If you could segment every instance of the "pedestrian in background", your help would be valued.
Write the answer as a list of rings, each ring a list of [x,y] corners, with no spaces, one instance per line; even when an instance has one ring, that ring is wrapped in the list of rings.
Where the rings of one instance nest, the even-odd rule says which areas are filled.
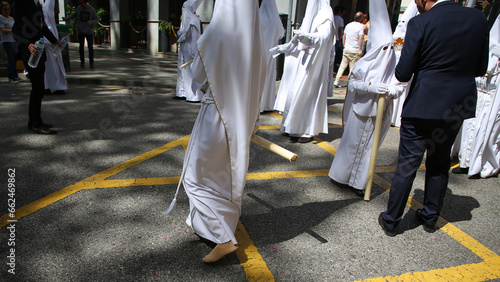
[[[1,10],[0,19],[0,41],[4,48],[5,52],[7,56],[7,66],[8,78],[10,83],[17,83],[23,81],[18,75],[16,70],[17,60],[15,53],[15,40],[12,32],[12,28],[15,22],[14,18],[10,16],[10,4],[3,0],[0,4],[0,12]]]
[[[335,79],[334,86],[337,87],[341,87],[339,83],[340,79],[349,64],[349,70],[351,71],[358,60],[362,57],[363,51],[363,45],[365,26],[361,22],[362,18],[363,20],[364,13],[360,12],[357,12],[354,17],[354,21],[346,25],[342,39],[344,48],[343,53],[342,60]]]
[[[30,81],[32,86],[29,103],[29,114],[28,129],[34,133],[43,134],[55,134],[58,132],[52,129],[53,125],[43,122],[41,115],[41,106],[45,91],[44,80],[46,53],[43,53],[37,67],[30,67],[28,63],[30,56],[38,54],[38,50],[34,43],[45,36],[52,43],[62,47],[61,43],[57,40],[44,23],[42,7],[38,1],[28,0],[16,0],[16,6],[18,7],[15,11],[15,22],[12,31],[16,37],[18,44],[18,51],[28,72]]]
[[[391,185],[387,210],[379,214],[379,223],[387,236],[396,236],[396,228],[400,222],[418,169],[426,152],[423,209],[416,210],[416,216],[427,232],[434,232],[442,208],[448,184],[451,148],[464,120],[475,116],[477,93],[475,77],[482,76],[486,73],[488,61],[488,26],[485,15],[481,11],[461,6],[451,1],[443,0],[416,0],[417,8],[421,14],[409,20],[404,45],[399,62],[396,67],[395,75],[399,81],[406,82],[413,78],[410,90],[403,107],[400,134],[400,141],[397,167]]]
[[[66,21],[77,17],[77,25],[79,44],[80,61],[80,65],[83,69],[85,67],[85,63],[84,48],[85,40],[87,41],[89,56],[89,64],[91,68],[94,68],[94,57],[93,42],[94,32],[93,27],[98,23],[96,11],[93,7],[89,5],[88,0],[83,0],[80,5],[76,8],[74,13],[62,19]]]

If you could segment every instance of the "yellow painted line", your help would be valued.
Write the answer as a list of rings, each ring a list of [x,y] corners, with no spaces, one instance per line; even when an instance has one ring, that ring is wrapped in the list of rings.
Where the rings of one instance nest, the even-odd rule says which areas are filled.
[[[275,172],[255,173],[248,173],[246,180],[263,180],[274,179],[293,178],[312,177],[327,176],[329,169],[324,169],[322,170],[314,170],[292,171]]]
[[[342,125],[332,124],[328,124],[328,128],[342,128]]]
[[[316,136],[315,135],[314,140],[315,144],[322,148],[326,151],[333,155],[334,156],[336,155],[337,149],[329,144],[329,143],[324,141],[318,137]]]
[[[259,129],[267,130],[270,129],[279,129],[282,127],[279,125],[269,125],[265,126],[259,126]]]
[[[17,208],[15,213],[15,217],[11,218],[8,213],[1,216],[0,219],[0,228],[2,228],[8,224],[9,224],[8,220],[17,220],[41,209],[75,193],[82,190],[89,189],[113,187],[120,187],[124,184],[134,182],[129,180],[105,180],[105,179],[155,156],[180,145],[184,148],[186,147],[189,140],[190,134],[177,140],[171,142],[117,165],[95,175],[74,184],[52,193],[42,198],[24,206]],[[175,177],[171,179],[167,178],[169,183],[175,179]],[[149,182],[144,180],[143,179],[142,183]],[[163,178],[164,183],[168,181]],[[137,183],[141,183],[140,178]],[[144,184],[148,186],[152,184]],[[109,186],[111,185],[118,185],[116,186]]]
[[[117,165],[97,174],[90,178],[92,180],[103,180],[118,173],[123,171],[140,163],[144,161],[154,157],[177,146],[182,145],[184,149],[189,141],[190,135],[186,136],[166,144],[162,146],[140,155]]]
[[[436,269],[423,272],[418,272],[408,273],[397,276],[391,276],[381,277],[363,280],[358,281],[373,282],[400,281],[476,281],[485,281],[497,279],[500,277],[500,259],[496,259],[491,261],[487,261],[475,264],[462,265],[455,267]]]
[[[408,273],[397,276],[390,276],[367,279],[362,281],[378,282],[379,281],[484,281],[500,278],[500,256],[493,252],[461,230],[441,217],[439,217],[437,225],[441,230],[485,261],[483,263],[463,265],[455,267],[429,270],[430,271]],[[389,192],[391,183],[376,174],[375,173],[373,181],[380,187]],[[334,156],[337,150],[319,138],[315,137],[316,144]],[[414,210],[424,207],[421,203],[409,196],[407,205]],[[376,173],[394,172],[396,166],[376,167]],[[425,166],[423,163],[418,170],[425,170]]]
[[[283,116],[282,118],[282,114],[281,116],[278,112],[271,112],[270,114],[274,117],[280,120],[282,120]]]
[[[268,268],[263,258],[256,247],[240,221],[239,221],[235,235],[240,247],[236,250],[236,254],[240,262],[240,264],[244,269],[248,281],[274,281],[274,277],[271,272]]]

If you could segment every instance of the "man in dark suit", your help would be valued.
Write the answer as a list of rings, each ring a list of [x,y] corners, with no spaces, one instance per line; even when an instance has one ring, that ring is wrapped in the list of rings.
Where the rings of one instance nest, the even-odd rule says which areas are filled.
[[[38,54],[38,49],[33,45],[36,41],[45,36],[51,43],[62,46],[60,42],[54,36],[47,27],[44,22],[42,8],[38,0],[17,0],[15,3],[15,23],[13,27],[13,33],[18,44],[18,56],[21,57],[28,72],[30,81],[32,86],[29,103],[29,114],[28,129],[35,133],[42,134],[55,134],[58,132],[50,128],[51,124],[44,123],[41,117],[41,105],[45,90],[44,82],[45,64],[46,56],[44,52],[36,68],[32,68],[28,65],[28,61],[31,54]]]
[[[418,209],[416,213],[417,219],[423,224],[426,231],[433,232],[442,208],[445,194],[447,189],[451,147],[464,119],[474,117],[477,98],[475,77],[486,74],[488,59],[488,28],[485,15],[477,9],[462,7],[451,1],[415,0],[420,14],[409,21],[401,57],[395,72],[396,78],[404,83],[413,78],[409,94],[403,106],[398,163],[391,187],[387,210],[379,215],[379,223],[387,236],[395,236],[397,226],[401,220],[417,170],[421,163],[425,152],[427,151],[423,209]]]

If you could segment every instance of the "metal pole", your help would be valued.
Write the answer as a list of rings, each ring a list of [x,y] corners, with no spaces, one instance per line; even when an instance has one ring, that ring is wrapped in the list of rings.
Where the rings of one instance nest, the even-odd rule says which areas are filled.
[[[291,38],[292,26],[292,20],[293,4],[293,0],[289,0],[289,6],[288,15],[287,26],[286,39],[287,43]]]

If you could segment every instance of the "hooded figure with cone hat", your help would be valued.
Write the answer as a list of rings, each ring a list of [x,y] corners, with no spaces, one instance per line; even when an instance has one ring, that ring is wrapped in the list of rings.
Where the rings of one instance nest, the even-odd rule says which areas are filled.
[[[249,161],[249,152],[251,137],[258,127],[258,121],[260,109],[260,101],[266,77],[266,53],[258,10],[259,4],[257,0],[216,0],[211,22],[197,43],[197,54],[190,66],[194,80],[200,84],[204,94],[201,107],[193,129],[185,156],[181,181],[189,198],[190,213],[186,222],[197,235],[216,244],[215,249],[201,260],[207,263],[215,262],[238,248],[235,234],[241,212],[241,205]]]
[[[393,102],[387,102],[382,116],[377,116],[377,103],[379,95],[386,94],[388,99],[398,98],[402,93],[406,84],[400,82],[393,76],[396,64],[396,56],[394,50],[392,33],[386,5],[384,0],[370,0],[369,4],[370,20],[370,28],[368,33],[367,52],[355,65],[348,80],[348,89],[344,105],[343,116],[344,132],[338,149],[329,172],[329,176],[333,181],[351,187],[358,196],[362,196],[366,185],[370,160],[373,138],[375,119],[382,118],[382,122],[379,145],[381,144],[390,126]]]
[[[283,112],[281,131],[288,134],[292,137],[297,137],[299,142],[310,142],[313,136],[323,133],[328,133],[327,91],[328,85],[329,64],[335,33],[332,10],[328,0],[310,0],[307,4],[305,15],[300,29],[295,31],[295,35],[289,43],[272,48],[273,54],[286,53],[283,77],[279,89],[275,109]]]
[[[201,101],[203,94],[200,90],[200,86],[197,82],[193,80],[193,75],[189,65],[185,67],[181,68],[182,65],[192,60],[196,54],[196,43],[201,33],[201,20],[195,13],[202,1],[203,0],[187,0],[183,5],[182,9],[181,26],[178,32],[178,38],[177,42],[180,43],[178,55],[178,73],[176,93],[175,98],[181,99],[185,99],[190,102],[197,102]]]

